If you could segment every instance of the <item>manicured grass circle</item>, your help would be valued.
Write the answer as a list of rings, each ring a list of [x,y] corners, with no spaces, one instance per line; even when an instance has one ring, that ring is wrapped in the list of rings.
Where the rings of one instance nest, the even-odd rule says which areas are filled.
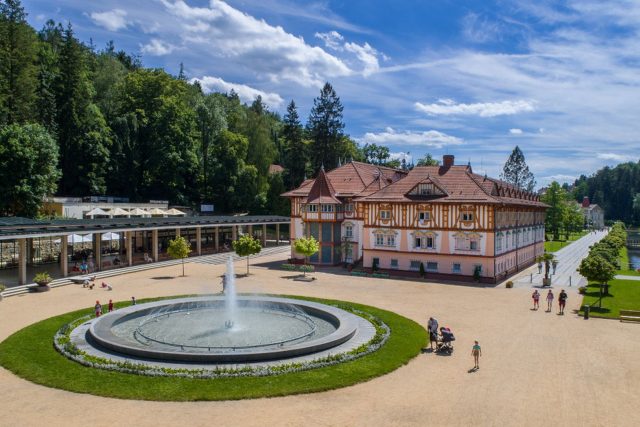
[[[164,401],[189,401],[230,400],[280,396],[329,390],[356,384],[390,372],[405,364],[419,353],[426,340],[426,330],[415,322],[397,314],[377,308],[349,302],[287,296],[328,304],[338,304],[342,306],[349,306],[376,316],[390,327],[391,335],[383,347],[373,353],[358,359],[336,365],[300,372],[264,377],[252,377],[201,379],[194,379],[170,377],[153,377],[115,372],[85,367],[62,356],[53,348],[53,336],[62,325],[90,313],[91,309],[80,310],[47,319],[29,326],[13,334],[0,344],[0,365],[18,376],[38,384],[69,391],[116,398]]]

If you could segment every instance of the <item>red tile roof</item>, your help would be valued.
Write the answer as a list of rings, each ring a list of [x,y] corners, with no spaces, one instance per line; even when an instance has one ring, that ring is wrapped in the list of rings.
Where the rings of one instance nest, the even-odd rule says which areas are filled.
[[[319,173],[309,191],[306,203],[340,204],[341,202],[334,197],[335,191],[324,170],[322,167]]]

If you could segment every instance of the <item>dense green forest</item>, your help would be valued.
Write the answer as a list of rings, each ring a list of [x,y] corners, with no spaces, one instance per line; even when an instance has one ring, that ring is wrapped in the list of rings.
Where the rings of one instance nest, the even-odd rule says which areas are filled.
[[[576,200],[581,202],[584,196],[588,196],[591,202],[599,205],[604,209],[606,220],[620,220],[627,224],[640,225],[640,161],[635,163],[631,162],[620,164],[612,168],[608,167],[601,169],[591,176],[582,176],[574,183],[573,194]]]
[[[26,23],[26,13],[18,0],[0,0],[0,144],[1,192],[0,215],[36,216],[41,198],[54,194],[68,196],[108,195],[129,197],[133,202],[154,199],[168,200],[173,204],[197,207],[201,202],[214,203],[217,212],[288,213],[288,203],[278,195],[300,184],[305,177],[314,176],[321,165],[330,170],[342,161],[352,159],[399,167],[400,161],[390,159],[388,148],[371,145],[360,147],[344,133],[343,106],[334,89],[328,82],[315,100],[306,124],[302,125],[294,100],[290,102],[284,117],[268,109],[259,96],[249,105],[243,104],[236,93],[204,93],[197,81],[190,82],[182,70],[175,77],[160,69],[145,68],[138,57],[116,49],[112,41],[102,50],[75,38],[72,26],[49,21],[38,31]],[[269,174],[270,164],[283,165],[284,173]],[[16,167],[24,173],[15,174]]]

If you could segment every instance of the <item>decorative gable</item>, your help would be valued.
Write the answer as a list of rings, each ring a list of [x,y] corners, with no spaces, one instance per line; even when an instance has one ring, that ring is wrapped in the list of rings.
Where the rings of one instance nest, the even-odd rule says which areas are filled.
[[[406,195],[409,196],[419,196],[423,197],[438,196],[445,196],[447,195],[446,191],[445,191],[428,177],[421,181],[410,190]]]

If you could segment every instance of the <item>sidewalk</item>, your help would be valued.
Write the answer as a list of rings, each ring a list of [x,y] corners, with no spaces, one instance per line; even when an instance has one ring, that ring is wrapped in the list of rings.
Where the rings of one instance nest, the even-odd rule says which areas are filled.
[[[585,236],[554,253],[558,262],[556,273],[551,276],[551,287],[555,287],[572,288],[576,290],[581,286],[587,286],[587,280],[576,271],[582,259],[588,255],[589,250],[592,245],[599,241],[607,235],[608,231],[599,231],[595,233],[590,233]],[[514,287],[542,287],[542,281],[544,277],[544,266],[540,275],[538,272],[538,268],[536,264],[510,279],[514,283]]]

